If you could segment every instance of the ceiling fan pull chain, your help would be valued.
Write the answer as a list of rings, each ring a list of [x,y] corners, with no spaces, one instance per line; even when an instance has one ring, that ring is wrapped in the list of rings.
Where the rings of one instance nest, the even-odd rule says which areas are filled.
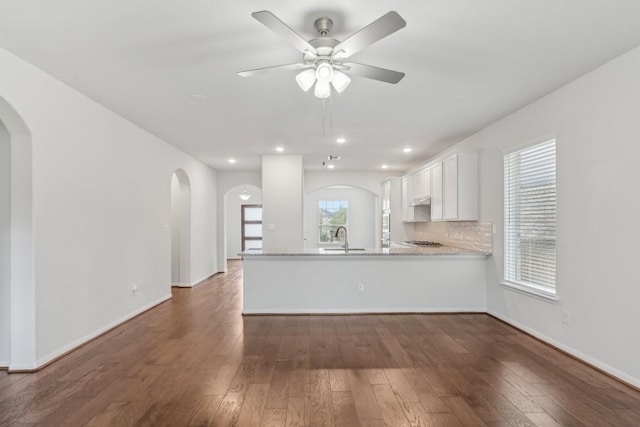
[[[322,136],[325,137],[325,99],[322,99]]]
[[[329,101],[329,128],[331,132],[332,130],[332,97],[330,94]]]

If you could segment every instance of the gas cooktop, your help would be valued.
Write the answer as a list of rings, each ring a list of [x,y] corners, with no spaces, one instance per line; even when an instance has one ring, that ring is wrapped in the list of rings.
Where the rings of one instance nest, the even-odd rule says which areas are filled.
[[[442,244],[437,242],[427,241],[405,241],[406,244],[417,246],[423,246],[438,247],[442,246]]]

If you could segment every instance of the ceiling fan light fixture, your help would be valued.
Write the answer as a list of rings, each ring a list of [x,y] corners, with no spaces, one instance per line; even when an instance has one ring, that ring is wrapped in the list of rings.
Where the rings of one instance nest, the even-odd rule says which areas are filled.
[[[342,93],[347,87],[350,84],[351,80],[346,74],[340,71],[336,70],[334,72],[334,76],[331,82],[334,88],[338,93]]]
[[[248,201],[251,197],[251,195],[247,192],[246,187],[242,190],[244,191],[240,194],[239,193],[239,198],[243,201]]]
[[[296,75],[296,80],[301,89],[306,92],[312,87],[316,80],[316,70],[312,68],[305,70],[300,73]]]
[[[328,83],[332,81],[334,77],[334,70],[330,63],[325,61],[319,63],[315,71],[316,73],[316,79],[320,82]]]
[[[316,83],[314,93],[316,97],[322,99],[330,97],[331,93],[331,88],[329,82],[325,82],[318,80]]]

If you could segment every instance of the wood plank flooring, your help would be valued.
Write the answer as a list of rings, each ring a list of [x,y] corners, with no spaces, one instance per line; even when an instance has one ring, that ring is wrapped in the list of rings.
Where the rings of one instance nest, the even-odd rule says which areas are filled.
[[[175,289],[173,299],[140,316],[34,374],[0,374],[0,426],[87,426],[312,426],[640,426],[640,394],[487,315],[254,316],[241,317],[242,265],[232,261],[229,272],[215,277],[193,289]]]

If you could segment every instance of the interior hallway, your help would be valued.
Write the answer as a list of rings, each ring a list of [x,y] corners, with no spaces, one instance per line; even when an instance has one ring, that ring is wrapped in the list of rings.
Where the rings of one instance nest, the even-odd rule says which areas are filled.
[[[486,315],[364,315],[342,316],[241,316],[242,262],[230,261],[228,273],[219,275],[192,289],[174,289],[172,299],[104,335],[35,374],[0,374],[0,425],[151,425],[155,426],[206,425],[345,425],[492,425],[598,425],[640,425],[640,393],[617,382]]]

